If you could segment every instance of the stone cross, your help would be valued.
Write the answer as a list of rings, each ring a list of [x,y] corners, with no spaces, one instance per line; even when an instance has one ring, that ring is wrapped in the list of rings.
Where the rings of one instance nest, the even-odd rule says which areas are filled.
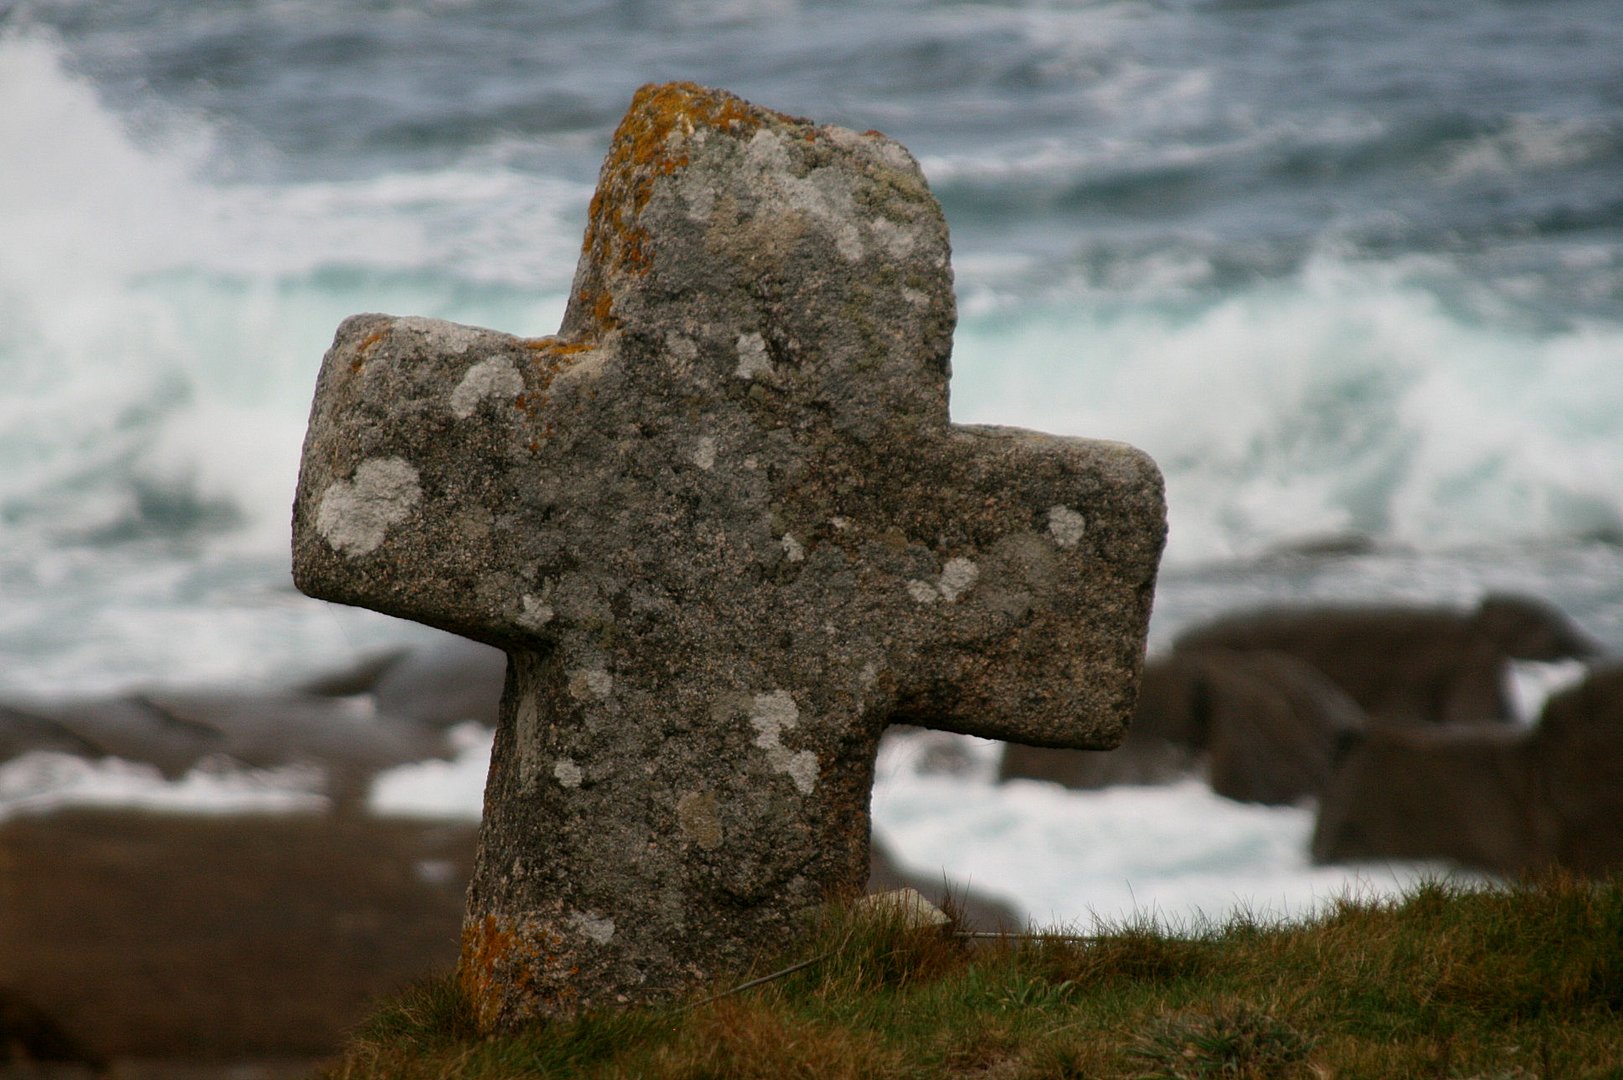
[[[429,319],[360,315],[343,322],[319,372],[294,511],[294,575],[303,592],[433,625],[505,648],[510,658],[462,944],[460,976],[486,1028],[676,992],[802,933],[809,908],[860,890],[867,874],[870,794],[878,737],[893,721],[1040,745],[1108,749],[1121,739],[1135,696],[1165,520],[1160,475],[1147,456],[1124,445],[948,422],[949,356],[955,313],[945,221],[913,158],[890,138],[792,119],[691,83],[643,87],[616,133],[601,174],[560,334],[529,339]]]

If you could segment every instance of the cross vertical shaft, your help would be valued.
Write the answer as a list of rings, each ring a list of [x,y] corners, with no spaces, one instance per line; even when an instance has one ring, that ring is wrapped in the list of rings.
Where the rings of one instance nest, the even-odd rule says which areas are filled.
[[[464,937],[461,975],[487,1027],[675,992],[798,932],[808,909],[863,883],[874,753],[883,728],[893,720],[1046,745],[1105,748],[1119,741],[1133,702],[1165,522],[1159,473],[1146,456],[1124,445],[949,423],[946,400],[954,310],[945,221],[910,155],[885,136],[812,125],[688,83],[639,90],[606,158],[560,335],[534,340],[424,319],[356,316],[341,326],[318,381],[294,514],[294,577],[305,592],[426,622],[506,648],[509,666]]]

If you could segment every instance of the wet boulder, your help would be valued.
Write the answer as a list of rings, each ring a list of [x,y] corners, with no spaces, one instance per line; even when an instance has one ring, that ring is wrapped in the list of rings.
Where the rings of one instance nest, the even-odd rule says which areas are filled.
[[[868,893],[883,893],[906,888],[914,889],[938,908],[950,908],[958,913],[962,925],[968,929],[984,931],[1019,930],[1027,921],[1013,905],[985,891],[953,881],[944,876],[909,872],[897,862],[887,845],[876,838],[870,842],[870,872],[867,885]]]
[[[1034,778],[1085,790],[1119,784],[1165,783],[1204,769],[1215,792],[1238,801],[1284,804],[1315,794],[1327,779],[1337,745],[1363,723],[1362,713],[1349,697],[1310,665],[1284,653],[1213,651],[1185,655],[1176,654],[1147,663],[1133,723],[1121,747],[1111,752],[1062,750],[1010,745],[1004,750],[999,779]]]
[[[1531,736],[1531,749],[1538,771],[1541,802],[1551,820],[1555,838],[1554,856],[1562,866],[1579,873],[1608,873],[1623,868],[1623,666],[1613,666],[1591,673],[1583,682],[1554,696],[1546,703],[1540,722]]]
[[[1184,633],[1175,642],[1175,652],[1185,655],[1212,651],[1261,651],[1289,654],[1315,667],[1348,694],[1378,724],[1506,723],[1516,717],[1508,691],[1509,663],[1512,659],[1549,660],[1593,655],[1596,647],[1558,609],[1537,599],[1490,594],[1475,611],[1409,606],[1271,608],[1229,615]]]
[[[1552,836],[1542,806],[1530,741],[1522,731],[1478,725],[1373,728],[1342,758],[1322,796],[1312,842],[1313,858],[1320,863],[1392,859],[1438,859],[1489,872],[1512,875],[1534,870],[1552,862]]]
[[[249,693],[206,690],[155,690],[116,698],[0,704],[0,763],[30,752],[58,752],[95,760],[110,758],[151,766],[172,781],[200,767],[239,766],[261,769],[307,766],[323,772],[325,792],[341,807],[357,806],[377,772],[405,763],[450,755],[452,748],[441,730],[378,712],[369,698],[327,698],[292,692]]]
[[[478,642],[447,635],[430,646],[416,649],[382,672],[374,688],[378,712],[442,729],[471,721],[487,728],[495,726],[506,672],[506,656],[501,650]]]

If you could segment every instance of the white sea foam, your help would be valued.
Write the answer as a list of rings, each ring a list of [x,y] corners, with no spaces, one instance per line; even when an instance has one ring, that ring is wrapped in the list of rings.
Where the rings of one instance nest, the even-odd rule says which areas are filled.
[[[1307,853],[1314,817],[1309,807],[1269,807],[1237,803],[1218,797],[1196,778],[1159,787],[1119,787],[1096,791],[1071,791],[1039,781],[993,782],[1001,744],[955,736],[973,764],[963,776],[930,772],[920,752],[926,741],[905,737],[886,741],[880,756],[872,805],[875,830],[907,869],[928,876],[942,875],[1012,901],[1039,925],[1091,926],[1096,919],[1116,924],[1149,914],[1174,927],[1246,912],[1263,919],[1301,918],[1340,895],[1386,896],[1448,869],[1438,864],[1402,863],[1355,866],[1313,866]]]
[[[375,778],[367,800],[368,808],[374,815],[476,821],[482,816],[484,786],[489,769],[493,732],[475,723],[465,723],[452,730],[449,737],[456,755],[449,761],[436,760],[400,766],[382,773]]]
[[[1508,320],[1494,326],[1452,310],[1423,280],[1436,264],[1375,266],[1326,255],[1296,276],[1185,310],[1053,301],[1050,310],[968,316],[960,327],[955,355],[954,416],[964,422],[1013,422],[1064,433],[1125,439],[1147,449],[1166,472],[1172,529],[1167,557],[1175,562],[1250,555],[1305,537],[1354,532],[1427,549],[1616,533],[1623,529],[1623,444],[1616,439],[1615,417],[1623,414],[1623,326],[1575,320],[1561,330],[1535,329]]]
[[[576,256],[602,130],[532,134],[523,117],[471,148],[459,136],[420,158],[357,148],[342,174],[269,176],[221,159],[254,137],[241,116],[206,116],[153,94],[111,106],[69,64],[66,44],[28,27],[1,35],[0,135],[0,505],[0,690],[95,692],[139,681],[260,680],[415,631],[295,598],[287,579],[287,517],[315,370],[339,320],[363,309],[429,314],[531,334],[556,328]],[[1221,82],[1158,53],[1160,13],[1021,2],[996,11],[908,8],[907,32],[952,44],[995,30],[998,60],[1039,80],[1042,107],[990,145],[977,135],[934,139],[925,164],[946,187],[953,229],[977,237],[954,255],[962,302],[952,393],[956,418],[1131,440],[1154,454],[1168,477],[1172,566],[1259,552],[1308,536],[1352,531],[1426,551],[1613,534],[1623,527],[1623,452],[1614,424],[1623,411],[1623,323],[1600,318],[1537,321],[1516,305],[1519,272],[1532,298],[1547,297],[1550,267],[1568,274],[1590,310],[1604,312],[1615,287],[1616,246],[1604,230],[1505,249],[1506,275],[1486,289],[1449,253],[1371,261],[1332,245],[1296,270],[1207,234],[1211,221],[1093,229],[1092,211],[1047,210],[1118,174],[1224,170],[1279,148],[1361,147],[1380,136],[1384,122],[1354,108],[1228,116]],[[1527,115],[1451,146],[1463,180],[1494,170],[1555,170],[1609,146],[1607,125]],[[1102,120],[1075,129],[1057,121],[1048,94],[1069,70],[1098,76],[1074,88]],[[987,215],[950,195],[958,180],[996,190]],[[872,109],[918,119],[907,94],[878,93]],[[998,109],[1022,103],[1024,91],[980,89]],[[1294,182],[1282,179],[1275,209],[1292,222]],[[344,68],[303,73],[343,81]]]
[[[285,548],[286,518],[315,369],[338,321],[359,309],[457,315],[540,335],[559,320],[590,191],[575,183],[517,173],[499,166],[285,184],[223,183],[202,178],[215,139],[200,119],[165,115],[138,138],[100,102],[88,83],[64,70],[60,47],[45,37],[0,36],[0,139],[8,150],[0,165],[0,483],[0,499],[13,509],[7,557],[20,560],[68,538],[141,525],[140,492],[159,490],[236,509],[241,525],[232,543],[270,551]]]
[[[995,783],[999,743],[933,733],[888,738],[880,755],[872,804],[875,833],[906,868],[930,878],[942,875],[1007,900],[1042,924],[1087,924],[1096,916],[1117,921],[1148,913],[1178,924],[1248,911],[1263,917],[1302,917],[1339,894],[1390,894],[1445,868],[1418,863],[1315,868],[1306,856],[1314,812],[1307,807],[1265,807],[1235,803],[1216,796],[1198,779],[1162,787],[1127,787],[1079,793],[1032,781]],[[476,822],[481,816],[492,734],[471,723],[456,730],[457,758],[398,767],[377,777],[367,803],[373,814]],[[932,772],[925,762],[929,746],[939,750],[947,740],[969,764],[956,776]]]
[[[115,759],[90,760],[57,752],[31,752],[0,764],[0,822],[12,817],[78,807],[215,815],[254,813],[302,813],[326,811],[330,801],[321,793],[324,778],[320,769],[303,765],[264,770],[246,769],[225,760],[206,760],[178,779],[168,781],[154,766]]]

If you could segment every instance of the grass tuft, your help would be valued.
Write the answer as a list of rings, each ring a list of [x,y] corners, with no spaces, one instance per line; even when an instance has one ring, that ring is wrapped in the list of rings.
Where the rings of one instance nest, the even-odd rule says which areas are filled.
[[[970,942],[947,928],[915,928],[898,916],[830,908],[807,942],[668,1006],[595,1013],[482,1039],[453,979],[430,979],[388,1003],[360,1030],[330,1074],[336,1080],[502,1080],[539,1077],[638,1078],[863,1077],[878,1080],[949,1077],[1025,1080],[1092,1077],[1623,1077],[1623,883],[1553,877],[1500,888],[1466,888],[1434,881],[1397,900],[1340,899],[1312,922],[1270,925],[1242,916],[1222,925],[1164,929],[1148,919],[1106,928],[1086,937],[1052,934]]]
[[[1315,1041],[1273,1014],[1248,1002],[1233,1002],[1208,1010],[1186,1012],[1157,1021],[1150,1031],[1134,1040],[1130,1053],[1146,1062],[1150,1070],[1142,1075],[1147,1080],[1202,1080],[1214,1077],[1233,1077],[1248,1080],[1282,1080],[1302,1073]]]

